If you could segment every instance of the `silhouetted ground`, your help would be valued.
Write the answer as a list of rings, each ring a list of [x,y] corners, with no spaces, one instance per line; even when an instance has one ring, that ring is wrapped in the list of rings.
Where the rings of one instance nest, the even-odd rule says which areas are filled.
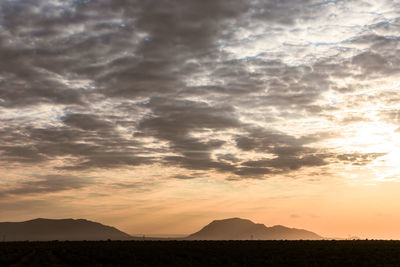
[[[0,243],[0,266],[400,266],[400,241],[369,241],[362,241],[104,241],[94,242],[90,241],[84,242],[6,242]]]

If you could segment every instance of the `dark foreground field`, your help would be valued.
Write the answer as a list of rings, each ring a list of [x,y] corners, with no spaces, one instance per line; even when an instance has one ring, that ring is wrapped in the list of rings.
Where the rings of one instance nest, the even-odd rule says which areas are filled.
[[[0,266],[289,266],[400,266],[400,241],[137,241],[55,242],[6,242],[0,243]]]

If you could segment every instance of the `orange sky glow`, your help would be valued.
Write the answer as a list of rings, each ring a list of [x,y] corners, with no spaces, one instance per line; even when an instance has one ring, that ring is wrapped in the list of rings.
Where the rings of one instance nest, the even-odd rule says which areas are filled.
[[[365,0],[361,1],[319,0],[283,1],[177,1],[105,1],[45,0],[23,1],[6,0],[0,3],[0,221],[20,221],[35,218],[83,218],[114,226],[132,235],[158,235],[191,234],[215,219],[240,217],[270,226],[277,224],[310,230],[328,238],[350,238],[400,239],[400,90],[400,4],[395,1]]]

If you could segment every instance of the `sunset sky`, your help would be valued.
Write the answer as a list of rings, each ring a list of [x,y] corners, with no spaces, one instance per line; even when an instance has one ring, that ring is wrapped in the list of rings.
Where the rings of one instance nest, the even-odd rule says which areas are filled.
[[[310,230],[327,237],[400,238],[400,1],[372,0],[364,1],[258,0],[0,0],[0,221],[19,221],[36,218],[83,218],[114,226],[130,234],[185,234],[194,232],[215,219],[241,217],[270,226],[277,224]]]

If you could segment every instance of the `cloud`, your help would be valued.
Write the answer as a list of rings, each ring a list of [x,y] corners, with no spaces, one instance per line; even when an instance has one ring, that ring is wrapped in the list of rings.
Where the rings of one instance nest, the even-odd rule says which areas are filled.
[[[94,131],[104,130],[108,130],[113,128],[113,125],[111,123],[104,120],[93,114],[69,114],[62,118],[62,120],[66,125],[78,128],[83,130]]]
[[[68,123],[74,125],[71,127],[27,128],[19,129],[20,138],[14,138],[14,145],[0,145],[0,151],[2,155],[1,161],[11,163],[36,163],[40,162],[53,161],[57,159],[64,159],[61,166],[55,166],[59,169],[79,169],[81,170],[91,168],[113,168],[121,166],[133,166],[151,162],[151,158],[146,156],[136,156],[139,153],[138,142],[122,137],[111,125],[100,121],[86,119],[86,124],[74,117],[74,120],[68,119]],[[29,142],[29,145],[18,145],[23,142]],[[79,129],[80,126],[85,129]]]
[[[385,10],[396,10],[396,3],[385,2],[387,8],[383,10],[373,1],[358,2],[350,1],[238,1],[179,1],[173,0],[151,1],[47,1],[43,0],[7,1],[0,3],[0,161],[10,165],[45,166],[49,169],[75,172],[144,166],[151,172],[154,165],[182,168],[182,173],[174,176],[179,179],[189,179],[191,170],[220,173],[232,177],[266,177],[298,171],[305,168],[329,167],[332,162],[353,165],[365,165],[380,157],[381,153],[343,152],[342,148],[325,143],[330,139],[339,138],[344,126],[353,123],[374,121],[362,115],[368,104],[395,105],[398,97],[393,91],[399,64],[397,12],[383,14]],[[392,123],[398,123],[394,116],[381,112],[381,118]]]
[[[214,107],[205,103],[190,101],[179,101],[167,99],[161,99],[157,98],[150,101],[147,106],[151,108],[152,115],[141,121],[138,128],[141,132],[138,135],[151,136],[168,141],[170,147],[177,155],[163,158],[169,163],[174,163],[189,169],[222,169],[229,168],[228,164],[213,161],[210,157],[210,152],[222,146],[226,141],[213,138],[206,140],[199,138],[192,137],[191,134],[196,132],[219,131],[239,127],[240,123],[233,114],[234,110],[228,106]]]
[[[86,187],[94,182],[85,179],[74,176],[68,175],[45,175],[37,178],[22,182],[20,182],[15,186],[7,187],[7,189],[0,189],[0,197],[6,197],[22,195],[42,194],[53,193],[69,190],[78,189]]]
[[[386,153],[367,153],[363,154],[359,153],[351,153],[347,154],[341,154],[337,155],[337,159],[343,162],[348,162],[352,164],[352,165],[363,166],[369,163],[379,157],[386,155]]]

